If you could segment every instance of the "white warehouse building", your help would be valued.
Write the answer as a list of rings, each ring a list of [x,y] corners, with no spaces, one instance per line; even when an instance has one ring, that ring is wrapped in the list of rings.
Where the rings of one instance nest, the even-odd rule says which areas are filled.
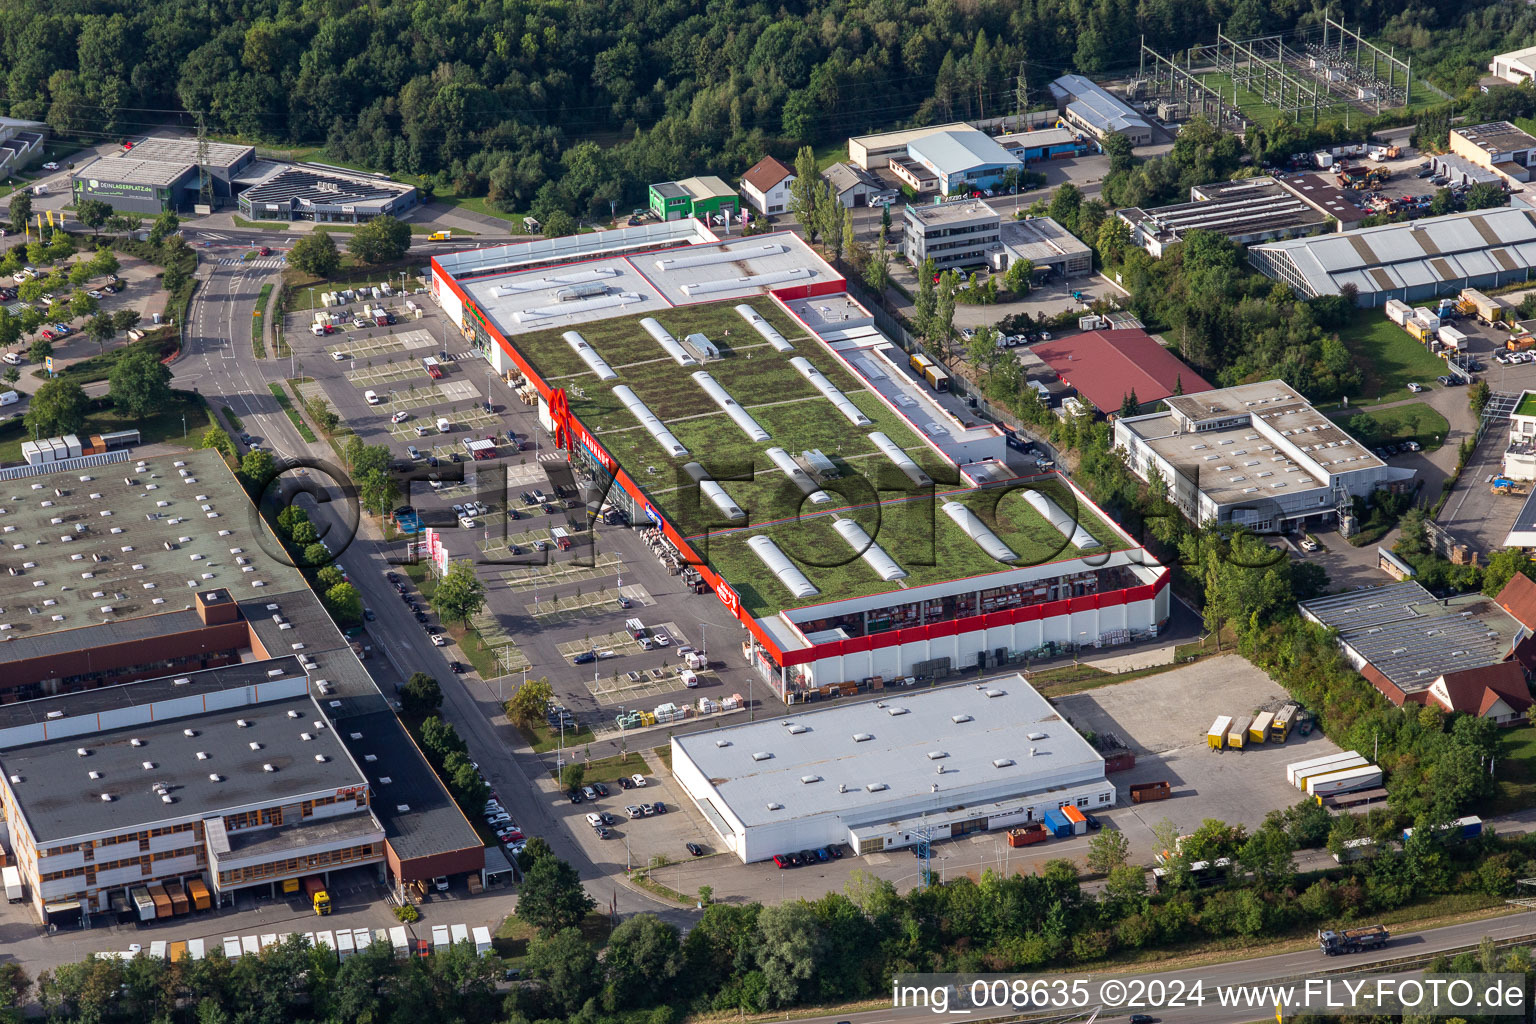
[[[842,704],[823,710],[672,738],[673,774],[729,849],[746,863],[832,843],[847,843],[858,855],[912,846],[926,835],[931,841],[1040,820],[1047,811],[1069,804],[1089,812],[1113,806],[1116,791],[1105,775],[1105,760],[1020,674],[982,683],[903,693],[894,691],[882,699]]]

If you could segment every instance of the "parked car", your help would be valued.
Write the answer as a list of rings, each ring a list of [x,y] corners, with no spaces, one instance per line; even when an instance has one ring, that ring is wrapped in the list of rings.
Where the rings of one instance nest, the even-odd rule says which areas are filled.
[[[641,774],[638,773],[631,775],[630,780],[636,788],[644,788],[647,784],[645,777]]]
[[[592,782],[592,787],[597,793],[599,797],[606,797],[609,795],[609,791],[606,785],[600,782]]]
[[[625,812],[628,818],[632,820],[640,818],[644,816],[644,812],[641,806],[633,805],[626,805]]]
[[[705,851],[699,844],[692,842],[685,842],[685,848],[690,855],[694,857],[698,857],[703,856]]]
[[[580,790],[576,789],[572,789],[567,794],[571,803],[576,804],[580,804],[584,801],[584,797]]]
[[[628,777],[621,777],[618,781],[621,789],[626,790],[634,788],[633,782]]]

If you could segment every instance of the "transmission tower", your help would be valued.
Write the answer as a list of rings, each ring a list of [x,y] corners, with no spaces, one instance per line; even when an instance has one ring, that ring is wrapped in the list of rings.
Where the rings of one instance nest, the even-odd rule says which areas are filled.
[[[203,115],[199,115],[197,126],[197,160],[200,178],[200,187],[199,202],[211,210],[213,203],[213,191],[212,180],[209,169],[209,143],[207,138],[206,125]]]

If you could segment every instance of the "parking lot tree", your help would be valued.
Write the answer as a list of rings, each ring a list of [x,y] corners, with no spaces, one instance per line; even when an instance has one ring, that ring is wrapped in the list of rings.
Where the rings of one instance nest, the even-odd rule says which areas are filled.
[[[112,313],[114,327],[119,331],[124,333],[137,327],[143,316],[135,309],[123,308]]]
[[[8,347],[17,343],[22,335],[21,321],[7,309],[0,307],[0,347]]]
[[[424,672],[414,672],[401,689],[401,702],[405,712],[412,715],[425,716],[437,711],[442,704],[443,696],[440,686],[436,679]]]
[[[1500,207],[1507,205],[1509,201],[1509,194],[1498,184],[1490,182],[1479,182],[1471,185],[1464,197],[1464,208],[1469,211]]]
[[[71,265],[68,274],[68,280],[70,285],[78,287],[87,283],[93,277],[89,261],[80,261]]]
[[[10,199],[8,207],[10,222],[13,232],[21,232],[24,226],[31,222],[32,200],[30,193],[23,189],[15,192]]]
[[[363,615],[362,597],[352,584],[344,582],[328,589],[325,593],[325,601],[333,616],[343,625],[352,625],[362,621]]]
[[[1016,259],[1007,269],[1004,274],[1003,281],[1003,287],[1017,299],[1026,296],[1030,290],[1033,267],[1032,261],[1025,259]]]
[[[76,204],[75,214],[80,223],[92,229],[94,235],[99,234],[99,229],[105,225],[114,212],[110,204],[102,201],[86,199],[81,201]]]
[[[561,773],[561,783],[568,789],[578,789],[583,786],[585,779],[585,764],[574,762],[564,766]]]
[[[94,275],[105,277],[115,275],[120,268],[120,263],[111,250],[106,248],[100,248],[87,263]]]
[[[41,364],[53,353],[53,343],[48,339],[39,337],[32,342],[28,350],[29,359],[34,363]]]
[[[270,451],[263,449],[248,451],[241,460],[240,474],[255,491],[260,492],[277,473],[277,466],[275,458]]]
[[[578,926],[596,903],[583,887],[579,875],[569,863],[552,855],[535,860],[526,873],[515,914],[547,935]]]
[[[291,247],[287,255],[289,265],[304,273],[323,278],[329,278],[341,266],[341,255],[331,234],[323,229],[319,229],[302,238]]]
[[[86,334],[92,340],[97,342],[102,353],[104,353],[105,345],[115,334],[116,330],[111,315],[106,313],[99,313],[91,318],[86,324]]]
[[[2,376],[6,383],[10,384],[14,384],[20,379],[20,370],[15,366],[9,365]]]
[[[383,516],[395,506],[400,490],[394,478],[382,470],[371,470],[356,479],[359,495],[359,501],[364,510],[375,515]]]
[[[381,264],[397,261],[403,257],[410,243],[410,230],[408,225],[388,215],[383,215],[371,219],[356,230],[348,241],[348,251],[368,264]]]
[[[37,390],[24,417],[24,422],[28,433],[35,437],[52,437],[77,432],[82,428],[90,402],[79,384],[71,380],[55,378],[44,382]]]
[[[1116,868],[1127,863],[1129,851],[1129,843],[1124,833],[1116,829],[1103,829],[1089,839],[1086,862],[1090,869],[1100,874],[1107,875]]]
[[[597,994],[602,974],[593,948],[576,927],[566,927],[535,939],[530,943],[525,964],[526,975],[543,983],[553,1018],[573,1019],[588,999]],[[515,914],[526,919],[523,908],[528,888],[526,884]]]
[[[612,933],[605,948],[603,962],[605,981],[602,997],[603,1007],[609,1012],[666,1001],[666,994],[671,991],[684,965],[677,928],[650,913],[641,913],[626,919]]]
[[[434,763],[441,765],[450,753],[467,753],[467,746],[457,732],[453,725],[436,714],[424,720],[421,728],[422,744],[428,754],[432,756]]]
[[[446,619],[457,619],[467,627],[471,618],[480,613],[485,604],[485,586],[476,576],[473,563],[466,559],[454,563],[439,583],[431,598],[432,606]]]
[[[508,716],[514,724],[525,727],[530,727],[544,721],[549,704],[553,697],[553,690],[546,676],[534,679],[530,679],[520,687],[506,703],[505,709]]]
[[[166,239],[176,234],[179,229],[180,219],[175,213],[167,211],[155,218],[148,235],[148,242],[153,246],[159,247]]]
[[[154,415],[169,407],[175,398],[171,386],[172,373],[169,367],[162,363],[151,349],[133,346],[114,366],[109,376],[109,393],[116,407],[127,412],[138,420]]]

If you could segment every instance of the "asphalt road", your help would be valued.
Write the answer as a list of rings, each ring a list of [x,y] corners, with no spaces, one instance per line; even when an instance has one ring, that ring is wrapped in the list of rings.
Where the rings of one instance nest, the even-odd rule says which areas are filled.
[[[501,713],[493,693],[477,681],[451,675],[447,664],[456,648],[435,648],[385,579],[388,552],[375,524],[366,521],[357,539],[337,554],[378,620],[370,624],[376,655],[387,656],[403,678],[418,670],[445,681],[443,716],[453,723],[503,803],[528,835],[542,835],[558,854],[576,867],[602,907],[616,899],[620,914],[650,911],[684,925],[693,915],[661,902],[621,880],[604,877],[551,815],[545,797],[529,781],[527,770],[540,770],[536,756],[525,767],[508,747],[518,739],[509,724],[493,724],[490,718]],[[191,307],[185,352],[173,367],[177,387],[195,387],[216,407],[226,404],[240,416],[248,433],[263,438],[268,448],[292,456],[305,456],[328,463],[336,461],[328,444],[306,444],[273,397],[266,384],[284,377],[289,366],[282,360],[256,360],[247,332],[260,286],[272,272],[203,265],[198,270],[203,280]],[[339,536],[345,534],[344,517],[334,505],[322,505],[310,514],[325,536],[327,526]]]

